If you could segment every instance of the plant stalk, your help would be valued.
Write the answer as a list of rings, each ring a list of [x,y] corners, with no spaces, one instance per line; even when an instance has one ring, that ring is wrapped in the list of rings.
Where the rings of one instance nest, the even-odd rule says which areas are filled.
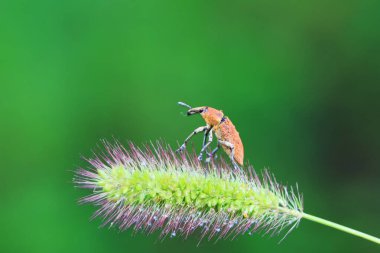
[[[309,214],[303,213],[302,212],[302,217],[309,220],[322,224],[353,235],[371,241],[375,243],[380,244],[380,238],[375,237],[364,233],[347,227],[321,218]]]

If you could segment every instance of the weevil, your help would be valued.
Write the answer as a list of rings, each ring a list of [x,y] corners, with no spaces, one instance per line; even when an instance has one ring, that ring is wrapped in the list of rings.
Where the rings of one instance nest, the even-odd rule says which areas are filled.
[[[239,169],[239,165],[243,165],[244,153],[244,148],[239,133],[229,118],[224,115],[223,111],[207,106],[196,107],[192,107],[182,102],[178,102],[178,104],[188,108],[187,114],[188,116],[196,114],[200,114],[206,123],[206,126],[202,126],[197,128],[186,138],[184,142],[176,152],[180,152],[184,150],[188,141],[195,135],[204,131],[203,145],[197,160],[203,160],[203,154],[211,143],[213,139],[213,134],[215,134],[218,143],[216,148],[210,153],[208,153],[207,163],[213,157],[220,147],[222,147],[229,157],[235,169]]]

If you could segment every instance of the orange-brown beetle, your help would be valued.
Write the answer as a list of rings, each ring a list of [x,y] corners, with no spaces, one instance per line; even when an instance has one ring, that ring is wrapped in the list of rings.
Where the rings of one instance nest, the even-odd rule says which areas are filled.
[[[203,154],[212,141],[214,133],[218,141],[217,147],[209,154],[209,158],[205,161],[209,161],[215,154],[221,145],[224,150],[229,156],[235,168],[235,169],[239,168],[238,164],[243,166],[244,150],[243,145],[240,137],[238,132],[233,124],[228,117],[224,116],[223,111],[219,110],[206,106],[197,107],[193,108],[190,106],[182,102],[177,103],[190,109],[186,112],[188,116],[195,114],[200,114],[206,122],[206,126],[198,127],[186,138],[184,142],[177,151],[180,152],[185,149],[188,141],[196,134],[201,132],[205,132],[201,151],[198,157],[199,160],[202,160]]]

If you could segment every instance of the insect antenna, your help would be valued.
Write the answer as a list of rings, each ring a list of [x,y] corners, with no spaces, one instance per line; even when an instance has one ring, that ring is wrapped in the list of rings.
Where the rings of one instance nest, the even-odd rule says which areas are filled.
[[[178,102],[178,105],[186,107],[190,109],[193,108],[187,104],[183,102]]]

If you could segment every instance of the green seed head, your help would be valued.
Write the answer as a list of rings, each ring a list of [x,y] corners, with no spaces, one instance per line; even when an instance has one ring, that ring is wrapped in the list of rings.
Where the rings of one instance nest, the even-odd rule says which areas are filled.
[[[100,215],[105,217],[105,224],[117,226],[122,230],[132,227],[150,233],[160,229],[162,237],[180,235],[185,237],[196,231],[200,231],[201,237],[207,236],[211,238],[224,238],[262,229],[269,232],[278,232],[287,227],[296,227],[302,215],[302,206],[301,197],[292,189],[288,190],[284,187],[280,186],[268,172],[260,179],[251,167],[244,171],[234,171],[223,162],[203,167],[197,160],[186,155],[178,157],[168,146],[165,150],[162,145],[153,146],[142,150],[131,145],[128,151],[119,144],[113,145],[105,143],[106,155],[88,160],[92,166],[90,170],[79,169],[75,181],[80,187],[93,189],[94,193],[82,199],[81,202],[90,202],[100,207],[94,216]]]

